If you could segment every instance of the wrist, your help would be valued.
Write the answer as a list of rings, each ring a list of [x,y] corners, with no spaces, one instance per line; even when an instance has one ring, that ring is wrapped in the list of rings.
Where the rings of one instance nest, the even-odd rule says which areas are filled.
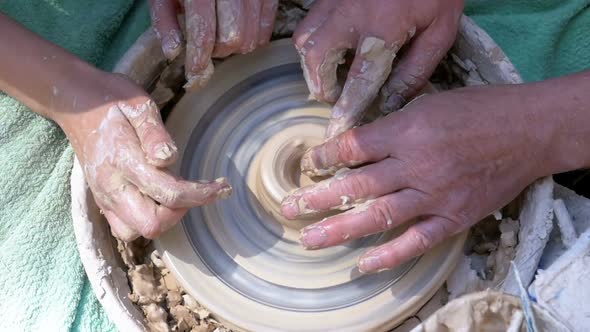
[[[0,89],[26,105],[35,112],[55,121],[63,128],[67,126],[68,119],[74,114],[87,110],[89,105],[83,105],[87,96],[92,95],[102,79],[105,75],[99,70],[60,47],[45,40],[0,12],[0,45],[5,46],[0,53]]]
[[[62,73],[53,83],[51,87],[51,95],[43,113],[54,121],[65,130],[73,125],[76,119],[95,108],[109,101],[98,97],[105,89],[109,73],[104,72],[81,60],[75,58],[75,61],[68,62],[60,71]]]
[[[540,177],[587,167],[590,167],[590,95],[586,92],[590,90],[590,71],[565,77],[527,85],[524,89],[525,93],[523,102],[526,115],[525,119],[528,123],[528,134],[539,142],[539,168],[541,172]]]

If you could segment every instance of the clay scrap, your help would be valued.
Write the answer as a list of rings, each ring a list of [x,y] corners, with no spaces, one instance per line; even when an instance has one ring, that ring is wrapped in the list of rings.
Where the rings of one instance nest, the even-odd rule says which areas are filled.
[[[483,292],[474,293],[461,297],[450,302],[412,330],[412,332],[482,331],[526,331],[524,314],[520,298],[507,294],[488,290]],[[538,331],[567,332],[568,328],[536,305],[533,305],[533,311],[538,323]]]
[[[533,279],[545,247],[549,240],[550,234],[553,228],[553,195],[554,183],[552,178],[548,177],[537,182],[531,186],[527,193],[520,217],[520,222],[521,228],[518,235],[519,239],[519,243],[516,249],[516,254],[514,258],[514,262],[520,273],[520,276],[525,287],[529,286]],[[515,269],[511,267],[505,280],[501,288],[504,292],[515,295],[519,294],[519,287],[515,275]]]
[[[118,250],[124,263],[129,268],[127,272],[131,291],[129,295],[130,300],[138,306],[144,313],[148,330],[154,332],[167,332],[171,331],[186,332],[229,332],[229,330],[212,318],[208,310],[202,307],[195,299],[185,292],[164,264],[159,255],[153,248],[148,240],[140,238],[130,243],[118,241]]]
[[[541,306],[567,325],[573,331],[587,331],[590,324],[590,230],[586,230],[575,242],[568,251],[556,260],[548,269],[539,271],[531,288],[531,292]]]
[[[590,326],[590,240],[590,199],[578,195],[573,191],[560,185],[555,184],[548,178],[537,182],[528,192],[517,224],[505,218],[500,224],[500,240],[496,242],[481,241],[480,247],[487,247],[491,252],[487,258],[488,265],[501,275],[506,266],[510,266],[505,278],[498,284],[498,275],[488,279],[477,269],[478,253],[472,253],[464,256],[447,282],[450,300],[463,295],[489,288],[500,290],[504,294],[521,296],[521,303],[532,303],[534,316],[526,317],[526,309],[522,315],[533,323],[537,321],[536,331],[587,331]],[[540,317],[551,317],[552,324],[550,329]],[[472,322],[463,322],[463,328],[469,327]],[[520,230],[515,238],[515,230],[520,224]],[[508,248],[514,248],[512,256]],[[522,280],[520,285],[518,274]],[[423,331],[439,331],[434,329]],[[554,326],[557,321],[559,327]],[[436,324],[442,324],[440,320]]]
[[[514,259],[516,250],[517,238],[519,227],[519,222],[510,218],[506,218],[498,222],[489,218],[479,225],[475,227],[473,233],[480,233],[484,235],[472,235],[469,240],[481,239],[479,243],[475,244],[472,249],[474,251],[468,255],[464,255],[447,281],[447,287],[449,291],[449,298],[453,299],[462,295],[487,289],[489,288],[493,289],[499,287],[506,277],[510,266],[509,262]],[[494,231],[484,229],[486,223],[496,225],[498,234],[494,235]]]

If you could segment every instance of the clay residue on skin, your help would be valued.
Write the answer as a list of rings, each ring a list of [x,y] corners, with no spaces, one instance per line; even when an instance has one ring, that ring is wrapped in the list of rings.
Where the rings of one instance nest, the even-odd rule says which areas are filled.
[[[168,60],[172,60],[176,58],[180,53],[182,49],[182,36],[180,31],[173,29],[166,31],[162,32],[157,28],[160,22],[160,17],[156,14],[161,10],[164,5],[163,0],[155,0],[150,8],[150,14],[152,21],[152,26],[158,40],[160,40],[162,46],[162,50],[165,56]]]
[[[408,31],[408,37],[407,41],[408,40],[412,39],[415,35],[416,31],[416,27],[415,25],[411,27]]]
[[[121,138],[121,128],[117,128],[118,118],[124,118],[117,106],[112,106],[108,111],[106,116],[101,123],[98,129],[90,133],[93,144],[82,146],[82,154],[85,161],[83,168],[90,186],[97,200],[108,204],[112,201],[109,195],[104,194],[99,188],[103,187],[98,184],[98,174],[101,168],[105,167],[109,163],[113,164],[115,156],[113,149],[104,148],[118,146],[118,142]],[[124,179],[120,172],[115,172],[104,178],[105,183],[110,184],[109,189],[116,191],[121,189],[125,182],[117,180]],[[123,156],[131,152],[120,148],[119,153]],[[101,149],[99,154],[93,152],[94,148]]]
[[[359,122],[364,113],[391,72],[393,61],[399,48],[397,44],[388,45],[384,40],[374,37],[366,37],[362,43],[359,52],[361,59],[355,61],[362,61],[360,71],[357,75],[350,75],[346,83],[340,98],[334,108],[332,112],[330,124],[326,133],[327,138],[333,137],[351,128]]]
[[[207,27],[207,19],[197,14],[194,14],[186,19],[187,39],[187,44],[186,48],[187,52],[185,71],[186,69],[186,77],[187,83],[183,86],[187,90],[193,90],[203,87],[210,79],[214,71],[214,66],[210,57],[206,60],[207,62],[205,68],[195,68],[196,65],[200,63],[203,56],[204,48],[200,47],[201,45],[205,45],[205,39],[210,37],[206,35]]]
[[[324,99],[329,102],[335,102],[342,91],[342,87],[338,84],[337,77],[337,67],[345,62],[344,56],[346,52],[346,49],[330,49],[325,55],[319,67],[318,74],[319,77],[316,77],[315,80],[322,83],[321,90],[323,93]],[[313,45],[313,40],[310,40],[306,43]]]
[[[217,0],[216,4],[217,16],[217,43],[232,45],[239,42],[238,30],[240,26],[238,23],[241,7],[239,2],[228,0]]]
[[[144,103],[141,103],[137,105],[133,106],[122,102],[117,105],[123,114],[132,122],[138,119],[143,115],[153,109],[157,109],[157,107],[152,100],[148,100]],[[138,126],[140,124],[134,124],[134,126]]]
[[[343,168],[334,173],[333,177],[322,181],[313,186],[300,189],[292,193],[285,199],[284,203],[297,204],[299,215],[304,216],[311,216],[316,214],[321,211],[309,207],[303,196],[310,194],[323,192],[329,190],[335,181],[342,181],[348,176],[361,172],[358,170],[351,170],[347,168]],[[336,207],[333,208],[343,210],[350,208],[360,201],[357,200],[353,201],[352,197],[344,196],[339,197],[343,203]]]
[[[376,200],[377,199],[365,199],[361,200],[358,200],[356,204],[351,205],[351,209],[343,213],[343,214],[348,215],[354,215],[359,214],[365,212],[373,205]]]
[[[319,88],[311,78],[310,76],[309,69],[306,59],[306,52],[305,48],[297,48],[300,57],[300,61],[303,73],[304,78],[307,84],[308,89],[310,90],[310,94],[309,98],[311,99],[315,99],[315,98],[319,93]]]
[[[333,209],[335,209],[343,211],[349,211],[347,210],[355,209],[361,207],[364,209],[366,203],[375,201],[375,197],[367,197],[363,198],[360,198],[338,206]],[[363,212],[365,211],[360,211]]]
[[[300,232],[300,236],[299,240],[305,249],[312,250],[319,249],[320,247],[321,246],[313,245],[309,245],[305,240],[305,234],[310,231],[314,230],[318,230],[319,231],[321,235],[320,235],[323,240],[322,242],[326,240],[328,236],[325,228],[318,224],[316,224],[303,228]]]
[[[178,56],[182,50],[181,44],[182,40],[181,39],[181,35],[180,31],[174,29],[167,32],[161,39],[163,51],[167,59],[172,60]]]
[[[212,60],[209,60],[206,68],[202,71],[197,74],[192,73],[187,71],[186,77],[187,81],[183,87],[189,91],[193,91],[202,87],[207,83],[213,74],[214,70],[214,66]]]
[[[271,23],[272,25],[276,20],[276,14],[275,17],[265,15],[265,16],[261,17],[261,21],[260,25],[261,29],[265,29],[271,27]],[[262,4],[263,8],[262,11],[268,10],[270,12],[276,13],[278,9],[279,3],[279,1],[268,1]],[[265,6],[269,8],[268,9],[264,8]]]
[[[163,160],[167,160],[169,159],[176,153],[177,149],[176,147],[166,142],[162,143],[155,148],[157,152],[153,155],[157,158]]]
[[[348,204],[351,200],[351,198],[345,195],[341,195],[343,196],[340,196],[341,202],[341,206],[344,206]]]
[[[326,168],[322,168],[318,167],[317,163],[321,163],[321,160],[328,160],[326,149],[322,148],[313,148],[305,152],[301,160],[301,172],[309,177],[324,177],[330,175],[335,175],[339,172],[349,170],[349,167],[355,167],[362,164],[363,162],[354,160],[350,160],[346,163],[337,163],[331,166]],[[318,159],[316,163],[316,158]]]
[[[224,327],[212,317],[209,311],[204,308],[180,286],[176,279],[166,267],[159,254],[153,248],[150,241],[143,238],[130,242],[125,242],[118,240],[118,250],[126,266],[131,290],[129,297],[141,310],[145,315],[147,326],[150,331],[162,332],[177,331],[186,332],[205,331],[232,332]]]
[[[313,209],[308,207],[308,205],[306,201],[302,198],[301,198],[296,201],[298,208],[299,214],[302,216],[313,215],[318,213],[318,210]]]

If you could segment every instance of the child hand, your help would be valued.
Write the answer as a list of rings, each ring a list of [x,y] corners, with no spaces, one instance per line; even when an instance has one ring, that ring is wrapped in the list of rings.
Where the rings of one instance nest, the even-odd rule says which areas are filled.
[[[163,168],[172,164],[175,160],[177,150],[161,119],[158,109],[142,89],[123,76],[112,74],[106,74],[104,79],[98,79],[98,88],[82,91],[77,106],[81,111],[66,112],[62,110],[56,120],[62,127],[71,141],[97,203],[106,217],[115,236],[128,241],[141,235],[147,238],[154,238],[179,222],[189,208],[209,203],[219,198],[226,198],[231,192],[231,186],[223,179],[211,182],[194,182],[182,180],[170,174]]]

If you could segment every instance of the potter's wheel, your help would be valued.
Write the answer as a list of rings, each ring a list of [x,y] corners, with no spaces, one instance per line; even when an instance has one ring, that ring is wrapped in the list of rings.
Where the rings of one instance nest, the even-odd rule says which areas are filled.
[[[177,105],[166,123],[179,148],[180,157],[173,171],[188,179],[211,179],[226,175],[235,189],[231,198],[211,205],[190,210],[182,223],[155,242],[167,264],[187,291],[224,322],[237,328],[254,331],[275,330],[309,331],[386,329],[394,326],[413,313],[441,286],[461,252],[463,237],[447,242],[429,253],[394,270],[372,275],[360,275],[355,266],[358,256],[366,250],[391,239],[396,233],[375,235],[351,242],[347,245],[316,251],[305,251],[298,242],[299,228],[318,220],[288,221],[280,217],[278,207],[281,200],[290,190],[312,181],[297,172],[299,159],[305,149],[321,142],[329,111],[328,107],[307,100],[308,92],[301,72],[297,54],[289,41],[283,40],[248,55],[234,57],[219,65],[211,82],[203,90],[185,95]]]

